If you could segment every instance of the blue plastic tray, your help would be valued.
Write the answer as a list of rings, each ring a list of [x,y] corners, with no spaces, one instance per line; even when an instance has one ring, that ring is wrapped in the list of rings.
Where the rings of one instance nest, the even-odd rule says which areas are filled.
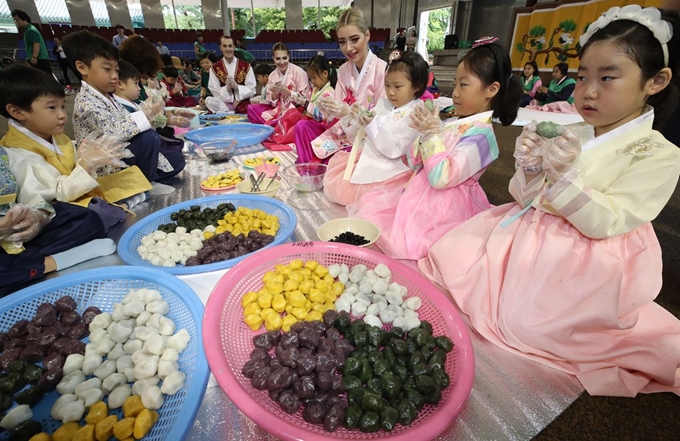
[[[184,138],[198,145],[208,142],[215,141],[236,139],[238,143],[237,147],[244,147],[259,143],[267,139],[274,132],[274,128],[265,125],[245,123],[235,123],[233,124],[226,124],[213,126],[192,130],[184,134]]]
[[[19,319],[32,319],[38,306],[45,302],[54,302],[66,294],[72,296],[78,304],[78,312],[82,313],[88,306],[97,306],[104,312],[113,312],[113,303],[119,303],[131,289],[145,288],[158,290],[171,307],[167,317],[175,322],[177,331],[186,329],[191,337],[188,347],[180,354],[179,363],[180,370],[186,374],[185,386],[176,395],[166,395],[164,404],[158,412],[159,420],[144,441],[163,441],[171,439],[183,440],[192,426],[203,399],[210,373],[202,341],[202,321],[204,306],[190,287],[175,277],[155,269],[118,266],[87,270],[45,281],[17,292],[0,300],[0,330],[5,332]],[[40,403],[33,407],[33,420],[41,423],[44,431],[52,434],[62,423],[51,418],[50,409],[60,394],[54,391],[42,398]],[[1,440],[8,439],[8,431],[0,435]],[[122,413],[119,408],[115,413],[120,417]]]
[[[137,251],[143,237],[157,230],[159,225],[171,222],[170,217],[171,213],[198,204],[201,208],[214,207],[222,203],[233,203],[237,208],[242,206],[253,209],[259,209],[278,217],[280,226],[274,241],[263,249],[285,243],[292,236],[297,224],[297,216],[291,207],[284,203],[272,198],[254,195],[228,194],[195,199],[176,204],[156,212],[142,219],[125,232],[118,244],[118,253],[122,260],[129,265],[149,267],[177,275],[194,274],[230,268],[248,256],[260,250],[233,259],[209,264],[190,266],[160,267],[152,265],[141,258]]]

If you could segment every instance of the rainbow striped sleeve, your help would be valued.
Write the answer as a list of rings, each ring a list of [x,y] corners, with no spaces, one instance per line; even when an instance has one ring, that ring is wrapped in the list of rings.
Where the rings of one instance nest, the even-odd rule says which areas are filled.
[[[436,189],[454,187],[466,181],[490,165],[499,156],[499,148],[491,124],[479,122],[474,124],[461,135],[457,135],[454,130],[445,132],[440,136],[435,136],[423,143],[420,147],[424,168],[431,186]],[[447,139],[455,145],[447,145]]]

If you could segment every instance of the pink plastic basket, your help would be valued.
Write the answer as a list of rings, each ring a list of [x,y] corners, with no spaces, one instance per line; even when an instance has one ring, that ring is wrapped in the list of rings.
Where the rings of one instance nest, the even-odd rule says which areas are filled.
[[[426,440],[434,438],[449,428],[463,408],[471,392],[474,374],[474,355],[468,332],[459,314],[449,299],[419,273],[403,264],[377,252],[354,246],[321,242],[298,242],[271,247],[245,259],[223,276],[214,289],[206,305],[203,326],[203,341],[209,365],[221,387],[238,408],[265,430],[278,437],[290,440],[353,439]],[[423,304],[419,312],[420,318],[432,324],[435,335],[447,335],[454,343],[456,348],[448,354],[446,366],[451,382],[438,406],[426,405],[415,422],[409,427],[399,425],[391,432],[363,433],[357,430],[340,429],[333,433],[325,432],[321,426],[309,424],[303,420],[301,409],[296,415],[289,415],[270,399],[267,392],[255,389],[241,371],[254,347],[252,341],[253,336],[264,331],[254,332],[243,322],[243,309],[240,303],[245,292],[261,290],[263,275],[277,264],[286,264],[294,259],[315,260],[325,266],[344,263],[348,265],[365,264],[371,268],[382,262],[391,269],[393,280],[407,287],[409,296],[420,296]]]

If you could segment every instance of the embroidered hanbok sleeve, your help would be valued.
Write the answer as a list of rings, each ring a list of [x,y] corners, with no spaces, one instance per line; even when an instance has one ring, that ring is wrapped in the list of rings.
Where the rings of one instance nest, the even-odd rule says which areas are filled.
[[[41,201],[50,202],[54,200],[65,202],[71,202],[99,186],[98,182],[93,178],[79,165],[68,175],[61,175],[58,170],[44,160],[40,155],[21,149],[7,149],[10,160],[10,166],[20,188],[18,200],[22,203],[33,206]]]
[[[498,147],[496,139],[490,124],[479,122],[475,122],[460,135],[458,126],[454,124],[447,130],[446,126],[441,134],[433,136],[421,143],[415,152],[413,146],[409,152],[408,162],[412,168],[417,165],[420,159],[431,186],[436,189],[454,187],[471,178],[490,165],[498,156]]]
[[[565,176],[543,193],[546,201],[584,235],[594,239],[614,237],[631,231],[642,225],[655,219],[673,194],[680,174],[680,150],[670,144],[656,150],[653,155],[648,157],[631,152],[623,153],[634,155],[629,166],[609,187],[597,191],[587,187],[581,175],[571,180]]]
[[[96,131],[117,136],[120,140],[128,140],[142,131],[131,114],[127,113],[122,114],[115,111],[113,107],[107,105],[100,100],[84,99],[80,100],[76,99],[73,118],[75,136],[77,141],[80,142],[91,133]]]
[[[509,191],[515,200],[523,207],[525,207],[531,203],[539,194],[544,185],[546,178],[545,172],[540,173],[529,182],[526,182],[526,177],[524,171],[520,169],[518,169],[509,184]]]

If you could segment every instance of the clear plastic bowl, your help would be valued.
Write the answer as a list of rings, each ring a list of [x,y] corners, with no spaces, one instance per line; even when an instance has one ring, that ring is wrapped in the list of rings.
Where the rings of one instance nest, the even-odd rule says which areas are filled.
[[[230,139],[225,139],[227,140],[213,141],[201,144],[200,147],[204,154],[214,162],[225,162],[231,160],[234,156],[238,144],[236,140]]]
[[[327,167],[325,164],[313,163],[304,163],[300,164],[296,164],[285,167],[281,172],[284,178],[297,190],[301,192],[311,192],[319,190],[323,187],[323,180]]]

